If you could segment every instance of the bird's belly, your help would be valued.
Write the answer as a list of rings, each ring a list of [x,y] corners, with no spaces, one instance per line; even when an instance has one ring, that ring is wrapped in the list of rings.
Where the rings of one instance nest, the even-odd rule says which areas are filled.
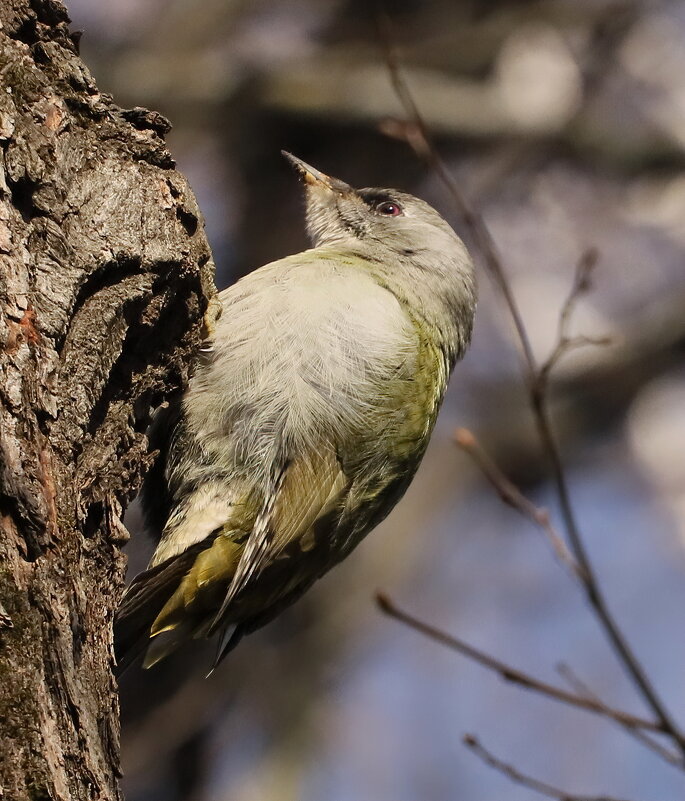
[[[231,303],[224,313],[227,331],[221,331],[222,352],[214,365],[197,377],[190,389],[205,401],[203,410],[197,402],[186,405],[195,415],[196,430],[207,442],[222,438],[225,447],[229,442],[233,461],[246,461],[250,466],[270,461],[284,441],[293,450],[378,436],[400,412],[417,368],[418,345],[414,325],[394,296],[366,276],[331,273],[322,281],[304,281],[272,285],[246,303]],[[252,325],[257,303],[261,326]]]

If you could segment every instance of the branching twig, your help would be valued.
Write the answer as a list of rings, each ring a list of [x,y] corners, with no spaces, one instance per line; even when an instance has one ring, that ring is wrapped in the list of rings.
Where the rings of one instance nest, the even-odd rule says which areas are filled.
[[[594,337],[582,336],[570,337],[569,330],[572,316],[580,297],[588,292],[591,287],[591,275],[597,263],[599,256],[597,249],[591,248],[583,253],[577,264],[572,287],[562,307],[559,318],[556,343],[549,356],[541,365],[537,371],[536,380],[537,385],[536,392],[545,394],[550,374],[564,355],[575,349],[590,345],[596,346],[609,345],[612,341],[610,337]]]
[[[485,452],[472,432],[464,428],[459,428],[455,433],[455,440],[458,446],[471,456],[504,503],[510,506],[541,529],[546,535],[555,553],[561,562],[578,578],[582,578],[580,568],[560,535],[552,524],[547,510],[536,506],[507,478]]]
[[[609,716],[629,734],[670,764],[682,769],[685,765],[683,758],[680,754],[674,753],[650,736],[643,730],[633,726],[626,726],[624,722],[613,717]],[[557,666],[558,672],[578,694],[590,699],[603,706],[604,704],[600,697],[583,682],[568,665],[562,663]]]
[[[525,774],[510,764],[503,761],[487,750],[473,734],[466,734],[463,738],[464,745],[468,748],[486,764],[504,775],[515,783],[558,801],[620,801],[620,799],[604,795],[600,796],[583,796],[569,793],[546,782],[536,779]]]
[[[409,118],[408,122],[396,125],[395,135],[403,137],[418,156],[441,180],[453,201],[455,208],[479,253],[494,284],[501,294],[513,323],[523,359],[523,371],[537,430],[551,466],[552,478],[558,496],[561,514],[570,548],[583,574],[581,584],[620,661],[647,703],[659,720],[662,728],[685,755],[685,736],[660,698],[608,608],[582,539],[571,499],[567,480],[549,414],[545,381],[540,381],[540,373],[520,311],[493,240],[481,216],[470,208],[432,142],[428,130],[400,70],[393,46],[386,17],[379,15],[379,31],[392,84]]]
[[[393,618],[470,659],[491,671],[496,673],[504,680],[561,702],[614,719],[625,726],[653,731],[662,731],[659,724],[610,707],[582,695],[577,695],[540,680],[501,661],[477,649],[463,641],[399,609],[389,597],[382,593],[376,593],[376,601],[381,611]]]

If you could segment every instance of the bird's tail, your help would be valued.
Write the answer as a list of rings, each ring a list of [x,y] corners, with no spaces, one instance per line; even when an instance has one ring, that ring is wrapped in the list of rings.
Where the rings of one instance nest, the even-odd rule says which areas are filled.
[[[140,653],[146,649],[150,642],[151,627],[168,600],[173,594],[192,565],[198,553],[209,545],[206,540],[136,576],[125,592],[114,620],[114,642],[116,662],[115,672],[117,676],[121,675]]]

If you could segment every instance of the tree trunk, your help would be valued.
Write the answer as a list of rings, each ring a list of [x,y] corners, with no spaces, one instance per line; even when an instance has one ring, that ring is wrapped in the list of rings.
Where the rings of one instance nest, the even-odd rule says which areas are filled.
[[[163,145],[168,123],[158,114],[141,109],[122,110],[98,90],[78,55],[64,7],[53,0],[3,0],[0,10],[0,626],[0,797],[11,801],[119,799],[118,704],[112,670],[111,621],[123,584],[124,560],[118,548],[127,536],[120,520],[124,506],[137,491],[148,459],[145,433],[151,409],[182,385],[214,294],[211,258],[196,201]]]

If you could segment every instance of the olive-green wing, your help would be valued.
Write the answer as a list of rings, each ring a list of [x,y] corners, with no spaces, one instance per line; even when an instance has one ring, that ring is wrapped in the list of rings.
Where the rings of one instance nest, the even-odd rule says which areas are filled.
[[[250,581],[276,560],[292,545],[297,544],[301,552],[307,552],[315,546],[314,524],[341,503],[350,483],[342,468],[335,451],[329,445],[322,445],[321,449],[286,464],[274,481],[273,494],[265,500],[264,507],[246,544],[234,575],[223,602],[210,629],[210,633],[219,627],[232,601],[246,588]],[[293,563],[293,571],[297,570],[297,565]]]
[[[289,589],[278,584],[264,588],[266,596],[261,598],[261,587],[251,596],[249,585],[258,578],[262,571],[283,556],[283,552],[293,545],[304,553],[314,547],[314,523],[342,501],[349,483],[333,450],[323,446],[320,451],[286,464],[274,479],[273,490],[263,502],[262,507],[249,534],[228,524],[213,540],[210,545],[196,556],[152,624],[150,632],[151,640],[143,666],[149,667],[165,657],[185,640],[194,637],[209,636],[221,629],[222,635],[217,662],[228,648],[233,625],[247,616],[259,614],[261,602],[268,606]],[[291,565],[294,576],[297,572],[299,564],[296,558]],[[232,614],[231,605],[235,600],[236,604]]]

